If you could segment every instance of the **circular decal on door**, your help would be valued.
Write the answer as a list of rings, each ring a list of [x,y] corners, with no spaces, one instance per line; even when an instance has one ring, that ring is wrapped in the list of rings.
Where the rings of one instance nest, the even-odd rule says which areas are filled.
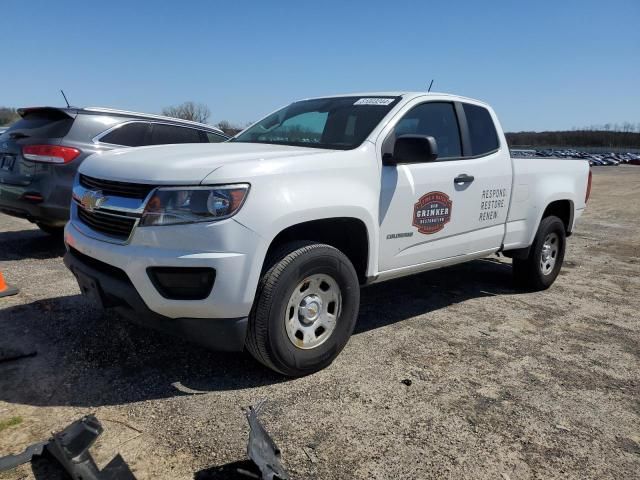
[[[418,228],[418,232],[424,234],[432,234],[441,231],[450,220],[452,208],[452,202],[448,195],[439,191],[435,191],[424,194],[414,206],[413,221],[413,226]]]

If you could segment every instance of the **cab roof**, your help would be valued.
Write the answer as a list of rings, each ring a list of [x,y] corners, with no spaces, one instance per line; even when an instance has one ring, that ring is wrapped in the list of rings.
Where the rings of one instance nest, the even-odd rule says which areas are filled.
[[[304,99],[307,100],[318,98],[354,97],[401,97],[407,100],[417,97],[426,96],[449,97],[453,100],[470,101],[487,105],[486,102],[468,97],[448,93],[438,92],[412,91],[382,91],[380,92],[358,92],[346,94],[328,95],[317,97],[311,97]]]

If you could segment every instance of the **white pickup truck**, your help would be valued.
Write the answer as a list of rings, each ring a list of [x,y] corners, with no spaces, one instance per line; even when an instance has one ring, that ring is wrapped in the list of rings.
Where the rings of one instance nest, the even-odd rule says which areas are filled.
[[[373,93],[301,100],[283,108],[249,127],[227,143],[155,146],[113,151],[91,156],[82,163],[74,186],[71,219],[65,229],[66,265],[75,274],[83,293],[106,307],[113,307],[137,322],[181,335],[216,349],[249,351],[263,364],[283,374],[293,376],[309,374],[329,365],[347,343],[359,314],[360,286],[477,259],[500,252],[513,259],[513,271],[519,284],[530,289],[545,289],[553,283],[562,265],[566,242],[588,200],[591,178],[587,161],[512,158],[496,115],[488,105],[472,99],[438,93]]]

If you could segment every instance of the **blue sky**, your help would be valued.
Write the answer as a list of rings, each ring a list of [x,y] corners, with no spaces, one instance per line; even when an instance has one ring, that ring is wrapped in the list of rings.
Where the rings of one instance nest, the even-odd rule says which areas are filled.
[[[434,90],[461,94],[491,102],[507,131],[560,129],[608,123],[640,122],[640,0],[490,1],[287,1],[245,1],[237,2],[192,1],[168,2],[135,0],[84,1],[6,0],[2,1],[2,72],[0,76],[0,106],[62,105],[58,89],[64,88],[73,105],[99,105],[158,113],[162,107],[188,100],[206,103],[212,111],[211,123],[223,119],[243,123],[254,120],[282,105],[303,97],[375,90],[424,90],[435,77]]]

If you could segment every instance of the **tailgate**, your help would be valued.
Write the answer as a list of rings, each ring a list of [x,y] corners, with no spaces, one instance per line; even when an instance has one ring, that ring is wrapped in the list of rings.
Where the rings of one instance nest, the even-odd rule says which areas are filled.
[[[36,165],[32,162],[24,162],[21,152],[22,147],[19,142],[5,134],[0,137],[0,183],[16,185],[28,185],[35,174]]]

